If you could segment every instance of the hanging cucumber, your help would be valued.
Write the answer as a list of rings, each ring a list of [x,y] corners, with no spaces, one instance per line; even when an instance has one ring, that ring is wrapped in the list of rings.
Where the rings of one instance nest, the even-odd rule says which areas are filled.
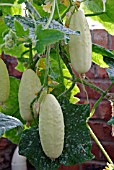
[[[74,35],[70,35],[69,47],[69,51],[71,62],[72,65],[75,71],[80,74],[88,72],[91,66],[92,60],[92,44],[91,35],[88,23],[87,22],[86,18],[83,12],[84,11],[79,10],[76,12],[72,14],[74,15],[72,15],[69,27],[70,29],[75,30],[80,32],[80,35],[78,36]]]
[[[8,99],[10,91],[10,83],[8,71],[6,65],[2,59],[0,57],[0,103],[4,102]]]
[[[47,94],[43,99],[40,106],[39,121],[39,133],[42,147],[44,152],[49,158],[54,159],[58,158],[61,154],[63,150],[64,140],[64,123],[63,114],[60,105],[55,97],[51,94]]]
[[[37,95],[41,88],[41,84],[39,79],[36,73],[31,69],[26,69],[28,70],[24,71],[22,76],[19,88],[18,98],[19,102],[20,113],[22,118],[27,121],[33,120],[32,119],[33,117],[32,116],[30,108],[30,105],[33,100]],[[35,113],[34,117],[38,116]]]

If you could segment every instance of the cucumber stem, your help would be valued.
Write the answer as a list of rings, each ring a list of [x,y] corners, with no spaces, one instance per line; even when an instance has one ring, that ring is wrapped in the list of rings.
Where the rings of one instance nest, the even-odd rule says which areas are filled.
[[[47,46],[46,60],[46,68],[45,72],[44,81],[43,87],[46,88],[44,87],[48,87],[48,78],[49,68],[50,60],[49,62],[50,58],[50,46]]]
[[[51,15],[50,16],[45,26],[44,25],[44,29],[47,29],[51,22],[52,21],[55,9],[56,0],[53,0],[52,9]]]
[[[107,152],[106,152],[104,148],[94,133],[89,125],[87,123],[87,126],[89,130],[92,137],[96,143],[99,147],[100,149],[103,153],[107,159],[110,163],[110,164],[114,164],[113,163]]]
[[[93,107],[89,117],[88,116],[87,123],[88,121],[93,115],[97,107],[102,100],[106,95],[110,89],[111,89],[114,84],[113,81],[110,85],[104,92],[101,96],[95,103]]]

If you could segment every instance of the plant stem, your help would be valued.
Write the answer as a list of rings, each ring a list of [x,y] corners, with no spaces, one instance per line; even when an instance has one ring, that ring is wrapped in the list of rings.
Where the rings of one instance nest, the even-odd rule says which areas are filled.
[[[93,115],[96,109],[96,108],[104,97],[105,95],[106,97],[107,92],[111,89],[114,83],[111,83],[110,85],[104,92],[101,96],[95,103],[93,107],[89,117],[88,116],[87,123],[88,121]]]
[[[58,62],[59,70],[61,79],[60,80],[63,85],[64,83],[64,78],[62,69],[60,60],[59,49],[59,43],[56,43],[56,55]]]
[[[92,137],[96,143],[99,147],[100,149],[103,153],[107,159],[110,163],[110,164],[114,164],[113,163],[107,152],[106,152],[104,148],[94,133],[89,125],[87,123],[87,126],[89,130]]]
[[[33,59],[32,48],[32,44],[30,44],[29,47],[29,67],[33,69],[32,67],[33,63]]]
[[[91,16],[95,16],[100,15],[106,13],[103,11],[100,12],[87,14],[84,15],[87,17]]]
[[[10,7],[14,6],[12,7],[22,8],[19,6],[14,4],[8,3],[0,3],[0,6],[12,6]]]
[[[83,80],[83,84],[93,89],[101,94],[104,94],[104,91],[100,88],[92,84],[87,82],[88,81]],[[82,83],[80,79],[81,78],[75,77],[75,82],[77,82]]]
[[[53,0],[52,9],[51,15],[50,16],[45,26],[44,25],[44,29],[47,29],[51,22],[52,21],[55,9],[56,0]]]
[[[62,24],[62,20],[60,14],[59,8],[57,0],[56,1],[56,6],[59,19],[60,23]]]
[[[61,18],[62,20],[64,18],[66,14],[70,9],[72,5],[72,4],[71,0],[70,1],[70,5],[69,6],[62,15]]]
[[[72,83],[72,84],[68,89],[58,96],[58,98],[59,98],[64,95],[65,95],[71,91],[74,87],[75,86],[75,82]]]
[[[33,14],[36,20],[42,17],[40,15],[38,12],[30,2],[26,1],[25,0],[26,7],[31,14]]]
[[[48,76],[49,70],[49,66],[50,52],[50,46],[47,46],[46,60],[46,68],[45,72],[44,81],[43,87],[46,88],[44,87],[48,87]]]

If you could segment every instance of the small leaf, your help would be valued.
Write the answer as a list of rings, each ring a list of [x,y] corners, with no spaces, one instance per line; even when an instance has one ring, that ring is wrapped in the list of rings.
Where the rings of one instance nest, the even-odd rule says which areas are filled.
[[[109,57],[114,59],[114,53],[112,51],[105,48],[104,47],[97,44],[92,44],[92,51],[96,53],[101,54],[101,55]]]
[[[114,59],[108,58],[109,57],[104,57],[104,61],[109,65],[109,68],[106,69],[107,72],[109,77],[113,83],[114,81]]]
[[[89,115],[90,111],[89,105],[82,105],[70,104],[68,100],[65,98],[61,98],[59,101],[61,105],[63,112],[64,116],[65,128],[65,133],[64,148],[62,153],[60,157],[54,160],[49,159],[44,153],[41,146],[39,134],[39,130],[37,126],[30,129],[25,130],[22,135],[20,140],[19,147],[19,153],[22,155],[26,156],[28,159],[36,169],[37,170],[57,170],[61,163],[67,166],[81,163],[85,161],[90,160],[94,157],[91,153],[91,149],[90,136],[89,131],[86,126],[86,120]]]
[[[23,26],[21,25],[19,21],[15,20],[14,23],[15,28],[16,32],[16,34],[18,37],[22,37],[22,38],[30,36],[29,35],[29,29],[24,30]]]
[[[17,127],[12,129],[11,129],[5,132],[6,133],[2,136],[4,137],[11,141],[13,144],[17,144],[18,146],[20,139],[20,138],[23,132],[23,129],[19,127]]]
[[[7,131],[16,127],[18,127],[22,128],[23,126],[22,122],[16,118],[12,117],[13,116],[8,116],[2,113],[0,113],[0,136],[1,136]]]
[[[109,125],[114,125],[114,116],[106,123]]]
[[[98,53],[92,52],[92,61],[96,64],[103,68],[108,68],[109,66],[104,62],[103,57],[102,55]]]
[[[51,29],[47,29],[43,30],[42,27],[42,25],[38,25],[36,30],[35,33],[37,38],[37,42],[35,47],[35,51],[36,49],[38,53],[43,53],[45,49],[45,46],[52,44],[59,41],[60,40],[64,39],[64,33],[61,32],[57,30]]]

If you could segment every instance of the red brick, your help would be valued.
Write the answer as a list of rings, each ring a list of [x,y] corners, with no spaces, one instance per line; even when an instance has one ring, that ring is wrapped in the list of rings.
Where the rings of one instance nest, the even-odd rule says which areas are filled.
[[[90,113],[91,111],[93,106],[96,101],[97,100],[93,100],[89,99],[90,109]],[[96,108],[95,112],[92,117],[92,119],[98,119],[98,108]],[[86,99],[79,99],[81,100],[77,103],[80,104],[85,104],[86,103]]]
[[[96,78],[97,74],[96,76],[96,65],[94,64],[92,64],[91,69],[86,73],[86,77],[90,79]]]
[[[106,151],[114,163],[114,143],[108,143],[104,144],[103,142],[103,145]],[[104,160],[107,160],[105,156],[103,154]]]
[[[7,139],[3,138],[0,138],[0,149],[2,149],[2,150],[6,148],[9,144]]]
[[[109,42],[110,44],[109,48],[113,50],[114,50],[114,36],[110,35],[109,36]]]
[[[91,83],[105,91],[109,86],[111,83],[111,81],[107,79],[102,79],[104,80],[100,79],[96,80],[98,79],[94,80],[93,79]],[[98,99],[101,95],[96,91],[87,86],[85,86],[86,90],[88,94],[88,97],[92,99]],[[80,90],[80,94],[79,92],[76,96],[80,98],[80,97],[85,98],[86,98],[86,95],[82,87],[81,83],[77,83],[78,86]],[[108,92],[113,92],[114,90],[114,85],[113,85],[110,91]]]
[[[114,137],[112,137],[111,132],[112,134],[112,130],[111,126],[107,125],[106,122],[94,121],[90,120],[89,122],[90,126],[95,134],[98,138],[99,140],[104,141],[113,141],[114,143]]]
[[[83,164],[82,163],[82,167],[81,170],[103,170],[104,166],[105,168],[106,163],[105,162],[95,161],[90,161],[92,162],[87,162]]]
[[[108,34],[105,30],[101,29],[97,29],[93,30],[93,43],[99,44],[100,45],[106,48],[108,48]]]
[[[99,105],[98,108],[98,118],[103,119],[107,121],[111,118],[112,110],[111,103],[110,102],[106,100],[102,100]]]
[[[96,143],[94,142],[92,142],[92,147],[91,151],[95,157],[94,160],[102,160],[101,157],[102,159],[102,154],[100,149]]]
[[[95,77],[100,78],[108,78],[108,75],[105,68],[102,68],[97,65],[96,66],[96,74],[97,76]]]
[[[94,99],[98,99],[100,96],[100,94],[96,91],[86,86],[85,86],[89,99],[91,98]],[[86,98],[86,94],[82,87],[82,85],[78,83],[79,84],[77,84],[80,90],[80,93],[79,93],[75,96],[81,98]]]
[[[79,170],[79,165],[69,166],[65,166],[61,165],[58,169],[59,170]]]

